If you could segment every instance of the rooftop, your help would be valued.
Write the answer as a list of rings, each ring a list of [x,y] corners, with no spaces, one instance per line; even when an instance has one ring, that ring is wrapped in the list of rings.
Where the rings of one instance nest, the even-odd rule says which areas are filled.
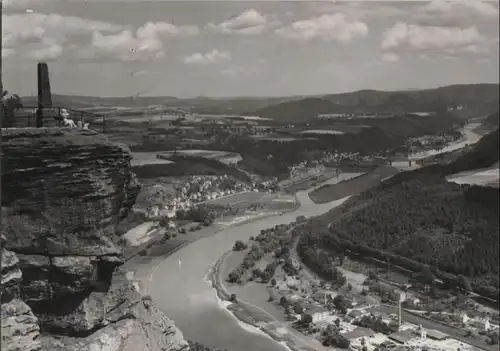
[[[431,338],[434,339],[439,340],[443,340],[449,337],[450,336],[437,330],[431,329],[427,331],[426,335]]]
[[[414,338],[414,337],[410,331],[404,330],[406,331],[401,331],[394,333],[390,335],[389,336],[390,339],[400,343],[403,344]]]
[[[372,337],[376,334],[370,329],[361,327],[359,327],[353,330],[353,331],[342,334],[342,336],[349,340],[355,339],[363,337]]]

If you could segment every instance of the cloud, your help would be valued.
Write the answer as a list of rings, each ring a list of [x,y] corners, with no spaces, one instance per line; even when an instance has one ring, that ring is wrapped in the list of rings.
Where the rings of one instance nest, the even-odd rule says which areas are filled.
[[[387,62],[395,62],[400,60],[398,59],[400,59],[398,55],[394,53],[386,53],[382,55],[382,61]]]
[[[62,55],[63,51],[63,46],[68,42],[68,38],[75,36],[90,35],[96,30],[106,32],[113,32],[121,29],[121,26],[103,22],[70,16],[64,17],[57,14],[44,14],[32,13],[28,14],[21,14],[5,15],[3,19],[4,31],[3,43],[4,47],[22,55],[26,55],[41,60],[47,59],[50,60],[55,59]]]
[[[473,0],[455,0],[451,1],[441,0],[434,0],[419,8],[415,14],[415,18],[418,22],[420,24],[439,26],[458,26],[461,24],[466,23],[470,20],[479,18],[485,20],[491,19],[494,20],[498,20],[499,13],[498,4],[497,2]]]
[[[334,14],[327,14],[305,20],[297,21],[288,26],[280,28],[275,30],[275,34],[283,38],[306,41],[311,40],[319,40],[324,42],[335,41],[343,43],[348,43],[357,38],[365,37],[368,33],[368,27],[364,22],[348,19],[343,13],[336,13]]]
[[[280,24],[278,19],[274,15],[264,16],[254,9],[250,9],[219,24],[209,23],[205,26],[206,29],[213,32],[225,34],[248,35],[252,35],[261,34],[270,27],[274,27]]]
[[[90,47],[80,51],[80,58],[88,60],[117,60],[126,62],[143,60],[160,59],[166,55],[165,50],[164,37],[184,37],[193,36],[199,34],[199,29],[195,26],[177,26],[170,23],[162,22],[148,22],[134,32],[130,29],[126,29],[118,33],[104,34],[98,31],[93,33],[92,40]]]
[[[131,27],[71,16],[62,16],[58,14],[47,14],[31,13],[29,14],[19,14],[5,15],[3,20],[4,24],[4,56],[11,56],[16,54],[41,60],[54,60],[67,53],[74,59],[81,60],[118,60],[127,61],[160,58],[165,55],[163,39],[167,37],[185,37],[197,35],[199,31],[198,27],[189,25],[179,26],[164,22],[148,22],[134,31]]]
[[[329,0],[331,1],[307,1],[303,3],[307,10],[315,14],[321,14],[342,13],[347,15],[350,17],[358,19],[370,17],[371,18],[378,17],[382,17],[386,18],[391,17],[398,17],[406,15],[408,13],[397,6],[399,5],[394,6],[389,2],[381,2],[379,1],[370,3],[365,1],[343,1],[339,2]]]
[[[121,26],[116,25],[103,22],[86,19],[70,16],[66,17],[56,14],[45,14],[32,13],[28,14],[22,14],[4,15],[3,22],[4,45],[11,46],[27,43],[41,42],[43,38],[51,37],[56,40],[63,41],[70,35],[88,34],[94,31],[116,31],[121,29]]]
[[[229,61],[232,57],[228,51],[219,51],[215,49],[205,54],[195,53],[184,58],[184,63],[191,65],[207,65],[214,64],[225,61]]]
[[[453,27],[424,26],[412,24],[407,24],[402,22],[398,22],[384,33],[382,43],[382,48],[386,50],[399,51],[431,51],[437,53],[453,53],[468,52],[472,53],[484,51],[486,42],[486,38],[480,34],[476,27],[472,26],[467,28]]]

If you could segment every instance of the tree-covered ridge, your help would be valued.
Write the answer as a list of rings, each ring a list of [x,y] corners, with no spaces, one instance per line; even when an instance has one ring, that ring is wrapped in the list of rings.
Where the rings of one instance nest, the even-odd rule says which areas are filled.
[[[432,270],[432,274],[448,285],[463,288],[469,285],[462,282],[470,280],[472,288],[482,295],[498,299],[499,279],[499,188],[462,185],[445,181],[445,176],[464,171],[488,167],[498,162],[498,130],[485,136],[467,152],[448,164],[427,166],[413,172],[403,172],[367,191],[352,197],[341,206],[323,215],[310,220],[305,226],[305,231],[299,242],[298,251],[305,263],[320,273],[328,273],[332,259],[339,258],[349,251],[395,265],[415,273]],[[325,253],[332,257],[326,258]]]
[[[454,274],[468,276],[478,283],[484,283],[498,287],[499,246],[498,237],[499,223],[498,210],[499,192],[497,188],[488,188],[450,183],[435,178],[430,180],[417,179],[399,184],[382,193],[367,193],[361,201],[367,201],[363,207],[347,213],[331,224],[330,233],[337,238],[349,240],[354,244],[360,244],[415,260]]]

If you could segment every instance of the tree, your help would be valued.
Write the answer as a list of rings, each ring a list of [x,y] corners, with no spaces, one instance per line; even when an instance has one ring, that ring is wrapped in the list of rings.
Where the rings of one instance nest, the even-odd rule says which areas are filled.
[[[247,245],[240,240],[237,240],[234,245],[233,247],[233,251],[241,251],[246,249],[247,247]]]
[[[294,308],[294,312],[297,314],[299,314],[303,312],[303,307],[299,304],[301,303],[296,302],[293,307]]]
[[[344,296],[339,294],[333,300],[333,301],[335,308],[343,313],[346,313],[349,306],[348,302],[345,298]]]
[[[230,299],[229,300],[234,303],[238,302],[237,301],[237,298],[236,293],[235,295],[234,293],[230,295]]]
[[[14,125],[15,115],[17,110],[23,107],[23,105],[19,96],[15,94],[8,96],[8,91],[2,91],[1,101],[2,115],[3,120],[2,121],[2,127],[8,128]]]
[[[306,313],[303,313],[301,316],[301,323],[306,324],[308,324],[312,323],[313,319],[311,315]]]
[[[284,307],[288,305],[289,304],[288,301],[285,296],[282,296],[280,299],[280,305]]]
[[[457,278],[457,286],[467,292],[471,292],[472,290],[472,288],[469,280],[464,276],[463,275],[459,275]]]
[[[428,285],[432,285],[434,282],[434,275],[428,266],[424,266],[420,273],[418,274],[417,279],[424,284]]]

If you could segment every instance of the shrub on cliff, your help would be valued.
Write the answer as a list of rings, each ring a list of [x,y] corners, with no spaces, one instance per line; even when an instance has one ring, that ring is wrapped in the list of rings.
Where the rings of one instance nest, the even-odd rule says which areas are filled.
[[[9,95],[8,91],[3,91],[1,97],[2,119],[2,127],[8,128],[14,125],[15,114],[17,110],[23,107],[23,105],[19,96],[15,94]]]

